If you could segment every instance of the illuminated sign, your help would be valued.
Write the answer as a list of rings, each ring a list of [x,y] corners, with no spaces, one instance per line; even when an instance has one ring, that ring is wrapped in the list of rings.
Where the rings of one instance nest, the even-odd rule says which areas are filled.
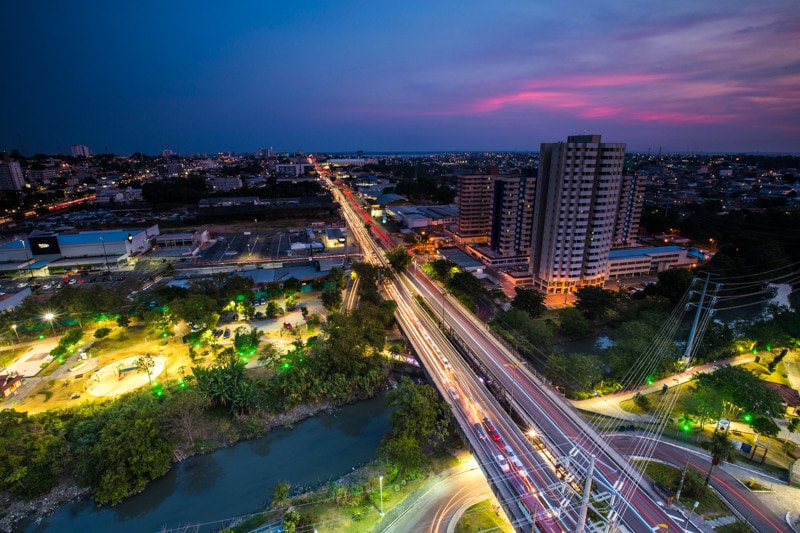
[[[36,236],[28,238],[31,248],[31,252],[34,256],[41,255],[46,255],[61,254],[60,247],[56,236]]]

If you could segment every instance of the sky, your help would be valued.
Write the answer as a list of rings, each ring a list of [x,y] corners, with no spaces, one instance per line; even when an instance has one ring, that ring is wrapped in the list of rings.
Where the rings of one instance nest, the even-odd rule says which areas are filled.
[[[2,6],[0,101],[0,150],[21,149],[26,154],[68,152],[71,144],[86,144],[94,153],[159,153],[166,148],[182,154],[225,151],[251,152],[260,148],[294,152],[525,151],[537,151],[542,142],[565,141],[570,134],[601,134],[605,142],[625,142],[630,152],[800,152],[800,4],[795,0],[669,0],[499,0],[495,2],[464,0],[352,0],[118,1],[7,0]]]

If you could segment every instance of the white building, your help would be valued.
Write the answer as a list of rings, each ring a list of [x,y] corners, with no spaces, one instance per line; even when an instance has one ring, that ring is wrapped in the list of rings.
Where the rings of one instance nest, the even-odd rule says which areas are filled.
[[[608,259],[613,241],[623,177],[625,144],[601,143],[601,135],[569,136],[567,143],[545,143],[541,145],[539,173],[536,184],[531,253],[531,272],[535,289],[545,293],[570,293],[583,286],[603,286],[608,272]]]
[[[19,162],[11,160],[7,160],[5,161],[0,161],[0,189],[5,190],[22,190],[25,186],[25,180]]]
[[[71,146],[71,155],[74,157],[88,157],[92,155],[92,153],[86,145],[80,145],[76,144]]]

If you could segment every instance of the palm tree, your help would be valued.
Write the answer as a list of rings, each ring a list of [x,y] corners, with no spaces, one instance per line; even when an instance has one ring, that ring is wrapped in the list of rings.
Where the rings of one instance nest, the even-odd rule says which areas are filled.
[[[291,490],[291,486],[286,480],[280,480],[272,487],[273,493],[271,504],[270,503],[271,508],[276,509],[287,507],[291,504],[290,494]]]
[[[725,461],[734,462],[736,458],[735,449],[733,445],[730,441],[726,432],[715,432],[710,441],[706,442],[702,444],[703,448],[711,452],[711,464],[704,484],[709,484],[712,471],[714,467]]]

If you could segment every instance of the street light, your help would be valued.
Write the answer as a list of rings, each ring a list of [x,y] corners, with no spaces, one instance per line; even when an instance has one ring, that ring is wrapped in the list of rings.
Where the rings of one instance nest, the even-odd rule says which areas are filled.
[[[56,334],[53,323],[54,314],[52,313],[46,313],[43,317],[44,319],[49,321],[54,335],[55,336]]]
[[[383,505],[382,489],[383,475],[379,476],[380,492],[380,516],[382,517],[384,516]]]
[[[104,264],[107,274],[109,272],[109,268],[108,267],[106,250],[104,242],[104,236],[101,235],[99,238],[101,241],[102,246],[103,250]]]
[[[28,264],[29,272],[31,278],[33,277],[33,273],[32,268],[33,261],[32,257],[29,257],[28,253],[28,249],[23,238],[20,241],[22,246],[25,251],[25,259]]]
[[[20,340],[20,338],[17,329],[17,325],[15,324],[14,323],[11,327],[13,330],[17,338],[18,343],[22,342]]]

